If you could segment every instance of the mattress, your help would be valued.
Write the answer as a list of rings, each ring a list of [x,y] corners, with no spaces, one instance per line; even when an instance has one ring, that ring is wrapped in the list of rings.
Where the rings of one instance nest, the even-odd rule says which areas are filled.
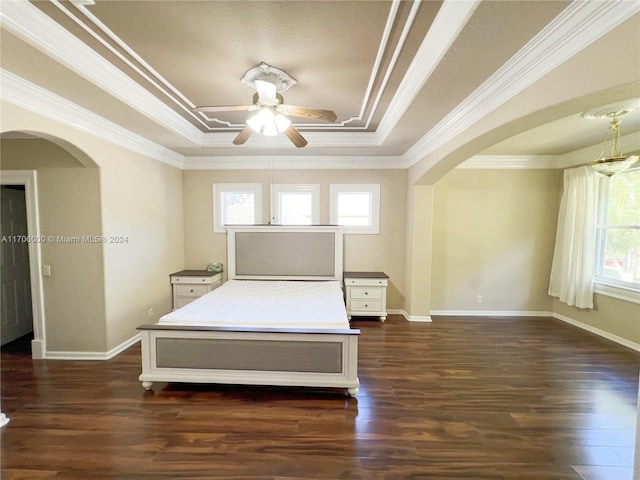
[[[287,281],[229,280],[221,286],[179,309],[160,318],[158,323],[169,325],[262,327],[285,328],[341,329],[350,329],[346,312],[341,285],[339,281]]]

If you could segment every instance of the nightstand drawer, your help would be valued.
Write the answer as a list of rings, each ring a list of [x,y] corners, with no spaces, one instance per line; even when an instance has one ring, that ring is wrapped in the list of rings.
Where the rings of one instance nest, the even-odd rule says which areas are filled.
[[[210,285],[203,285],[187,284],[182,285],[174,285],[174,288],[177,295],[195,295],[200,296],[205,294],[210,291]]]
[[[200,297],[192,296],[179,296],[177,297],[176,298],[176,303],[174,307],[174,310],[182,307],[192,302],[198,298]]]
[[[382,310],[382,301],[373,299],[374,300],[358,299],[351,299],[351,311],[368,312],[378,312]]]
[[[378,287],[354,286],[350,288],[350,290],[352,299],[365,299],[369,298],[374,299],[382,299],[383,295],[383,288]]]
[[[214,279],[219,281],[219,275],[213,276],[171,276],[171,284],[200,284],[207,285],[213,283]]]
[[[386,279],[374,279],[352,278],[345,278],[345,284],[351,286],[355,285],[360,286],[387,286],[388,280]]]

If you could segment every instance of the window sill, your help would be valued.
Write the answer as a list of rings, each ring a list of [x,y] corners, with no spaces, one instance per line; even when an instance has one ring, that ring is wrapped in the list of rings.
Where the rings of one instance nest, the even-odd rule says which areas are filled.
[[[595,282],[594,289],[595,293],[619,299],[638,304],[640,304],[640,291],[615,285],[599,282]]]

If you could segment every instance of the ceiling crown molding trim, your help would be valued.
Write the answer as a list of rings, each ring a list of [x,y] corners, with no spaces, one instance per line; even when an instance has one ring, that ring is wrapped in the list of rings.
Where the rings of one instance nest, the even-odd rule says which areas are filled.
[[[393,70],[403,48],[421,2],[421,0],[414,0],[412,7],[406,21],[400,37],[390,60],[368,117],[364,126],[358,127],[349,127],[347,128],[364,130],[368,129]],[[394,0],[390,12],[376,58],[374,68],[371,74],[365,97],[364,97],[359,115],[346,120],[340,123],[343,127],[347,124],[353,121],[362,119],[371,94],[384,53],[393,27],[398,8],[401,2],[398,0]]]
[[[0,99],[12,104],[89,134],[174,167],[183,168],[184,162],[184,157],[177,153],[153,142],[95,114],[20,77],[0,68],[0,79],[2,86],[0,90]]]
[[[305,137],[308,141],[310,147],[375,147],[379,146],[379,138],[375,132],[362,132],[358,133],[352,132],[305,132]],[[243,148],[241,147],[235,147],[231,144],[237,133],[231,132],[217,134],[209,133],[203,134],[202,147],[225,148]],[[283,135],[274,136],[254,135],[245,147],[267,147],[272,146],[294,148],[290,141]]]
[[[485,82],[462,102],[405,153],[405,158],[409,164],[413,165],[448,142],[522,91],[632,16],[640,12],[640,2],[608,0],[606,1],[574,1]]]
[[[133,81],[126,75],[49,17],[28,1],[10,1],[1,3],[0,18],[2,26],[36,48],[97,86],[164,127],[180,135],[196,145],[201,145],[202,132],[141,86]]]
[[[563,156],[551,155],[476,155],[457,166],[456,169],[498,169],[502,170],[507,169],[557,169],[563,167],[559,164]]]
[[[190,101],[185,96],[163,77],[119,37],[102,22],[81,2],[77,0],[72,0],[72,2],[83,15],[122,49],[132,58],[138,63],[133,62],[126,56],[121,54],[119,51],[88,27],[58,2],[54,3],[69,17],[132,69],[144,78],[206,129],[208,125],[197,115],[191,110],[197,106]],[[138,68],[139,65],[144,68]]]
[[[480,0],[469,1],[449,0],[444,0],[435,18],[393,98],[387,111],[379,124],[377,131],[382,143],[396,126],[414,99],[454,42],[480,3]]]
[[[603,144],[599,143],[560,155],[477,155],[473,156],[456,167],[456,169],[564,169],[582,165],[586,162],[596,159],[601,154]],[[640,149],[640,131],[621,137],[620,145],[629,145]]]
[[[401,157],[397,156],[345,156],[275,156],[262,155],[258,156],[221,157],[219,156],[185,157],[183,170],[249,170],[256,169],[283,170],[307,170],[311,169],[324,170],[334,169],[339,170],[351,169],[356,170],[387,169],[407,169]]]

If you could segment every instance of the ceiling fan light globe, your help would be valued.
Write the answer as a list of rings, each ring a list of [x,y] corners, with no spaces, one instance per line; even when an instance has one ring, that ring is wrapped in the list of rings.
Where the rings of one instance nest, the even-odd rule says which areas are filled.
[[[264,108],[247,120],[247,124],[253,131],[268,136],[275,136],[285,131],[291,124],[290,120],[281,114],[274,113],[271,109]]]
[[[291,121],[289,119],[284,116],[280,114],[276,114],[274,117],[275,126],[279,134],[285,131],[291,125]]]
[[[264,124],[261,133],[266,136],[275,136],[279,133],[276,128],[275,123]]]
[[[249,118],[246,123],[249,127],[257,133],[266,134],[264,131],[266,125],[273,124],[273,114],[270,110],[266,109],[260,109],[256,114]]]

